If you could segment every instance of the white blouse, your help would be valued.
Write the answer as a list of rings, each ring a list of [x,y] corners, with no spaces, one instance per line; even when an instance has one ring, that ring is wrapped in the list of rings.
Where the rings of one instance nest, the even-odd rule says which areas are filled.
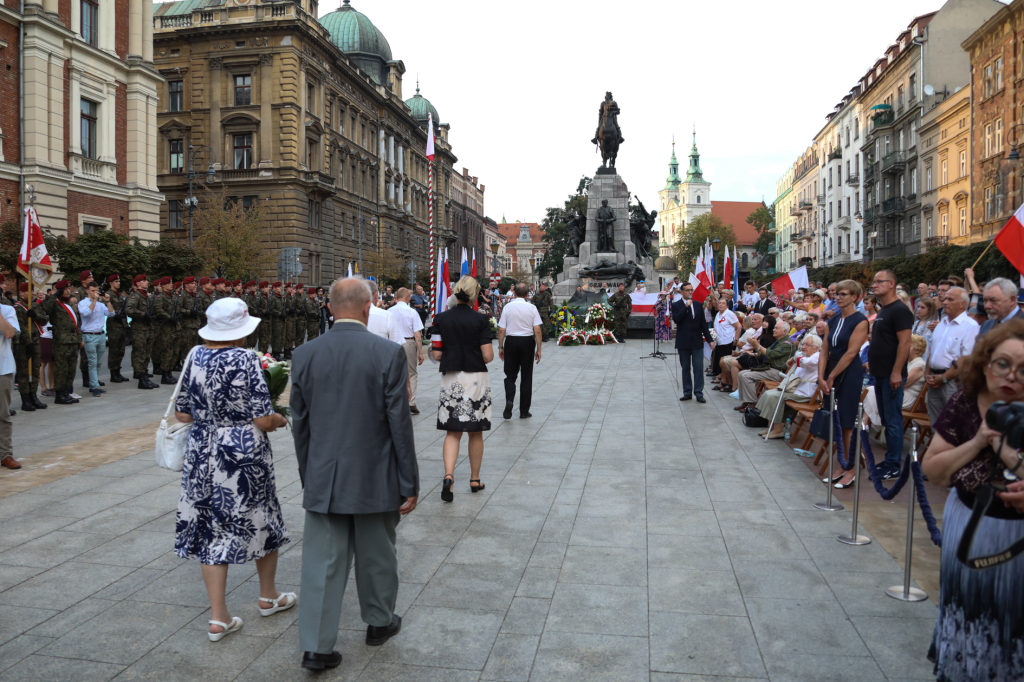
[[[817,388],[818,372],[819,352],[816,352],[809,356],[798,355],[796,359],[797,368],[794,373],[795,377],[801,380],[794,393],[799,396],[808,398],[812,397]]]
[[[736,337],[735,325],[738,321],[737,317],[730,309],[723,312],[716,312],[714,326],[717,337],[716,345],[723,345],[733,343]]]

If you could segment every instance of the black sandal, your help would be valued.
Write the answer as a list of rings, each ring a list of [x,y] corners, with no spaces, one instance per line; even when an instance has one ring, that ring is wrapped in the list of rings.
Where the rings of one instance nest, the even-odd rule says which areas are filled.
[[[448,502],[452,502],[454,498],[451,488],[454,482],[453,477],[446,475],[443,481],[443,486],[441,496],[442,501]]]
[[[476,493],[484,489],[485,489],[485,484],[481,484],[480,479],[470,479],[470,489],[472,493]],[[480,485],[475,487],[471,485],[474,482],[480,483]]]

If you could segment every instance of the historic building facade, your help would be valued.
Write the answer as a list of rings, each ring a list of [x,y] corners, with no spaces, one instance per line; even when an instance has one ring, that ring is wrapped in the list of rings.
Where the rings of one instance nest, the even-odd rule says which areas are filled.
[[[789,235],[789,240],[793,248],[794,268],[804,263],[811,267],[817,267],[819,250],[817,246],[818,230],[819,201],[824,205],[824,196],[820,191],[818,179],[819,151],[816,144],[812,144],[801,156],[795,164],[794,170],[793,191],[796,199],[790,209],[790,215],[794,220],[794,225]]]
[[[468,169],[462,168],[462,174],[452,173],[452,187],[451,202],[453,214],[453,230],[457,236],[459,247],[465,247],[471,255],[475,249],[478,257],[488,249],[484,236],[484,223],[485,219],[484,202],[485,186],[478,183],[478,177],[470,175]]]
[[[505,275],[515,276],[515,272],[523,274],[525,279],[531,282],[536,282],[535,268],[546,252],[546,246],[543,241],[544,231],[538,223],[518,222],[512,223],[497,223],[497,231],[506,238],[505,251]],[[529,263],[532,258],[533,264]]]
[[[498,230],[498,225],[492,218],[484,217],[484,245],[486,256],[484,260],[486,264],[484,272],[489,275],[495,272],[503,276],[509,273],[509,269],[506,264],[507,245],[508,241],[505,235]],[[496,255],[494,250],[493,245],[497,246]]]
[[[856,86],[835,108],[828,116],[826,125],[815,139],[816,144],[822,151],[818,174],[819,192],[819,216],[816,253],[820,256],[816,265],[825,266],[849,262],[856,256],[859,260],[862,213],[860,207],[860,196],[862,156],[860,149],[860,123],[862,119]]]
[[[776,183],[776,197],[774,202],[775,218],[776,270],[780,272],[786,272],[792,269],[796,260],[795,255],[796,251],[795,244],[791,239],[791,235],[796,228],[796,198],[793,191],[794,169],[791,165]]]
[[[155,176],[156,103],[161,76],[153,69],[151,4],[144,0],[46,0],[41,4],[6,0],[0,7],[0,50],[7,69],[0,72],[0,91],[4,100],[0,112],[0,187],[6,199],[0,203],[0,221],[23,220],[21,211],[32,190],[41,225],[55,234],[71,237],[107,228],[148,241],[159,238],[158,217],[161,200]]]
[[[971,137],[970,133],[971,103],[971,89],[965,86],[930,110],[923,118],[920,133],[920,153],[922,196],[923,250],[948,243],[966,246],[971,238],[970,203],[971,189]]]
[[[166,80],[158,105],[159,133],[156,137],[159,186],[168,197],[160,216],[161,233],[185,241],[189,236],[187,169],[190,144],[197,152],[196,174],[202,178],[212,163],[215,182],[195,192],[200,202],[230,197],[264,204],[268,211],[266,248],[300,247],[301,281],[324,283],[342,275],[351,263],[364,273],[373,272],[373,253],[414,261],[423,271],[429,271],[427,121],[430,114],[435,128],[434,223],[439,245],[455,243],[452,169],[456,159],[448,142],[448,129],[431,103],[418,92],[403,102],[404,62],[392,58],[390,45],[377,28],[345,0],[339,9],[317,20],[317,2],[263,2],[255,0],[189,0],[155,5],[154,62]]]

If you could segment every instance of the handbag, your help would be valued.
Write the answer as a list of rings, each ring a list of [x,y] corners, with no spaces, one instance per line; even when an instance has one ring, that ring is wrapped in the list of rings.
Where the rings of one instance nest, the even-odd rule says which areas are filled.
[[[830,407],[824,404],[814,412],[809,431],[814,437],[827,442],[830,437],[830,429],[832,421],[832,415]]]
[[[182,471],[185,454],[192,424],[180,422],[175,419],[169,424],[175,402],[181,388],[183,379],[186,374],[198,345],[189,352],[166,410],[156,434],[155,443],[155,455],[157,466],[173,471]]]

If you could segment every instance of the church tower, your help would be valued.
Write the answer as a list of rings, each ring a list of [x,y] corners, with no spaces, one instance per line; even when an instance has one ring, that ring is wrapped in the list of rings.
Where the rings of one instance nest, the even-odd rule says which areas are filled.
[[[685,180],[681,186],[682,201],[687,205],[688,211],[687,221],[710,210],[710,182],[705,181],[699,165],[700,155],[696,145],[694,129],[693,136],[693,141],[689,157],[689,166]]]
[[[659,193],[661,207],[658,218],[659,234],[662,244],[660,250],[663,255],[670,255],[679,236],[689,221],[698,216],[711,211],[710,191],[711,183],[704,179],[699,163],[700,157],[696,144],[694,130],[692,147],[689,156],[689,165],[684,179],[680,178],[674,139],[672,145],[672,153],[669,164],[669,174],[665,186]]]

